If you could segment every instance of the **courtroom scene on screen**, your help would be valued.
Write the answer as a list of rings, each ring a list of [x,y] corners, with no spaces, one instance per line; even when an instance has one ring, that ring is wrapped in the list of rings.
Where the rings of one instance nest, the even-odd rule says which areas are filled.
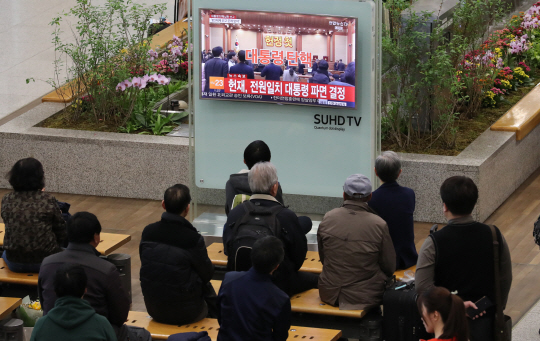
[[[357,23],[355,18],[321,15],[257,11],[221,10],[203,9],[199,12],[201,25],[200,29],[201,57],[200,61],[201,73],[201,99],[270,102],[288,104],[351,108],[356,108],[355,74],[356,38]]]

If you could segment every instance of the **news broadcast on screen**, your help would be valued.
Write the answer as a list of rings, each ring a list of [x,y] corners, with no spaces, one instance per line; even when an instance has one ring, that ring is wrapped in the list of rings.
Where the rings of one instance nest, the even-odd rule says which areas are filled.
[[[201,25],[201,99],[268,102],[288,104],[351,108],[356,108],[355,73],[355,46],[356,18],[272,12],[201,9],[200,13]]]

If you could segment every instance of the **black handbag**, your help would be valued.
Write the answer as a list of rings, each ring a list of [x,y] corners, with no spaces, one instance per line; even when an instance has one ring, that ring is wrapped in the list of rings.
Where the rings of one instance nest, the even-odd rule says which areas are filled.
[[[495,288],[496,310],[494,328],[495,328],[494,335],[494,339],[497,341],[510,341],[512,337],[511,338],[512,328],[512,320],[510,316],[504,315],[501,296],[500,279],[500,262],[499,249],[500,245],[495,228],[494,226],[490,225],[490,227],[492,234],[494,254],[494,270]]]

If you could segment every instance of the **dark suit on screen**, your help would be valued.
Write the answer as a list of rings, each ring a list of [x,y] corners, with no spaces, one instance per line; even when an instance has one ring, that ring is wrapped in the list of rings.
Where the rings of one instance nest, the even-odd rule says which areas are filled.
[[[283,74],[283,70],[278,66],[272,63],[270,63],[262,70],[261,75],[263,78],[264,76],[266,80],[269,80],[280,81],[280,76],[284,75]]]
[[[314,75],[315,71],[316,73],[318,69],[318,65],[317,62],[313,62],[312,67],[312,72]]]
[[[247,79],[254,79],[254,72],[252,67],[248,65],[247,65],[243,62],[241,62],[231,67],[229,73],[232,74],[245,74],[247,75]]]
[[[298,72],[296,72],[300,75],[303,75],[304,73],[305,64],[299,63],[298,66]]]
[[[337,70],[340,71],[345,71],[346,67],[347,66],[343,63],[338,63],[338,67]]]
[[[227,77],[228,69],[228,63],[222,59],[214,57],[210,59],[206,62],[204,67],[205,75],[206,82],[204,91],[207,92],[209,91],[210,77]]]

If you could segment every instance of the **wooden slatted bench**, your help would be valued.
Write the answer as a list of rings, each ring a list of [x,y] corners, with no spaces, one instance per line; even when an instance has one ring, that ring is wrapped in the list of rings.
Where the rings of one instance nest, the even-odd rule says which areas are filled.
[[[538,85],[534,88],[517,103],[504,115],[496,122],[491,126],[491,130],[498,131],[508,131],[516,133],[516,139],[521,140],[537,126],[540,122],[540,86]]]
[[[21,305],[23,299],[19,298],[5,297],[0,297],[0,320],[4,319],[5,318],[15,309]]]
[[[38,282],[38,273],[17,273],[10,270],[4,260],[4,259],[0,258],[0,282],[7,283],[37,286]]]
[[[217,336],[219,329],[219,325],[217,320],[208,318],[202,320],[198,322],[181,326],[163,324],[153,321],[151,317],[146,312],[140,312],[130,311],[126,325],[141,327],[147,329],[151,334],[153,339],[161,340],[165,340],[172,334],[190,332],[196,332],[207,331],[212,340],[217,340]],[[340,330],[313,328],[292,326],[289,332],[288,340],[331,341],[336,341],[340,338],[342,334]]]
[[[366,313],[364,310],[340,310],[339,307],[334,307],[322,302],[320,299],[318,289],[312,289],[298,294],[291,297],[291,310],[294,312],[337,316],[357,318],[362,318]],[[211,283],[217,294],[221,285],[222,281],[216,280],[211,280]]]
[[[110,233],[102,232],[100,235],[100,244],[96,247],[97,251],[104,255],[108,255],[127,243],[131,240],[131,235]],[[0,246],[3,246],[4,239],[5,233],[5,224],[0,223]]]
[[[320,274],[322,271],[323,265],[320,260],[318,252],[314,251],[307,251],[306,257],[300,271]],[[227,257],[224,253],[222,243],[213,243],[207,247],[208,256],[213,264],[219,266],[227,266]],[[415,272],[417,266],[413,266],[404,270],[399,270],[395,272],[396,278],[400,279],[404,276],[404,272],[408,270]]]
[[[213,243],[207,247],[207,252],[212,264],[220,266],[227,266],[227,257],[224,253],[222,243]],[[308,251],[304,262],[300,270],[304,272],[318,273],[322,273],[322,264],[319,257],[318,252],[312,251]]]
[[[318,289],[313,289],[294,295],[291,299],[291,311],[299,313],[306,313],[324,315],[338,316],[352,318],[361,318],[366,315],[366,311],[362,310],[341,310],[337,307],[332,306],[321,301]],[[403,277],[405,271],[410,270],[414,272],[417,266],[414,266],[405,270],[397,270],[394,274],[398,280]],[[218,280],[211,280],[211,283],[217,294],[222,282]]]

